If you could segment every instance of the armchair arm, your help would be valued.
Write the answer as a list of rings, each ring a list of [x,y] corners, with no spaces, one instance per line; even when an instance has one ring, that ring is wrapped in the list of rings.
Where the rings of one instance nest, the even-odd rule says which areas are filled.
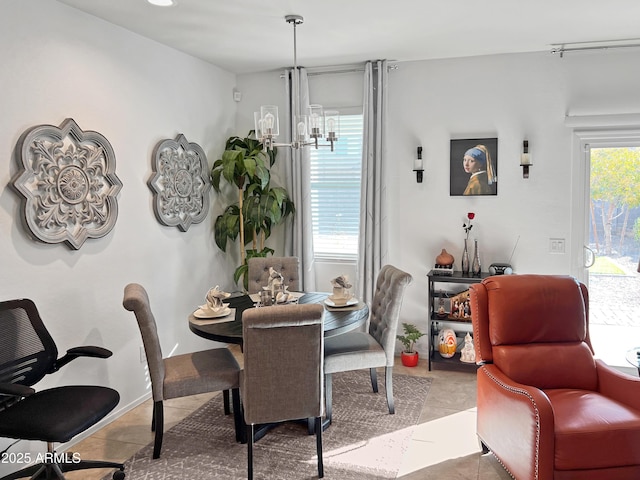
[[[477,432],[480,439],[500,460],[515,478],[552,479],[554,466],[554,420],[553,411],[545,392],[534,387],[517,383],[512,380],[493,364],[488,364],[479,368],[477,378]]]
[[[26,397],[36,392],[34,389],[25,385],[10,383],[0,383],[0,395],[4,395],[18,397]]]
[[[607,365],[601,360],[596,360],[596,369],[598,377],[598,388],[599,392],[606,396],[640,411],[640,378],[635,377],[621,372]]]
[[[110,350],[101,347],[93,346],[82,346],[80,347],[75,347],[68,350],[64,356],[58,359],[52,369],[52,372],[58,371],[62,367],[73,360],[79,357],[108,358],[113,354]]]

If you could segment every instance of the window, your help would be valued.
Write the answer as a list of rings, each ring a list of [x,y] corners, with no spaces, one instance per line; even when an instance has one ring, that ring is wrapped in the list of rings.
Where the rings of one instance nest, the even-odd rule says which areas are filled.
[[[321,258],[351,260],[357,257],[360,208],[361,165],[362,147],[363,115],[340,115],[340,136],[333,153],[327,148],[311,149],[311,200],[314,250],[316,258]]]

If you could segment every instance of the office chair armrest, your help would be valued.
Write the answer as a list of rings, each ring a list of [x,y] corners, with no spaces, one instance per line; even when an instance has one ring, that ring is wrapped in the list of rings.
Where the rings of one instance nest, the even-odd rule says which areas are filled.
[[[11,383],[0,383],[0,394],[18,397],[27,397],[32,394],[35,393],[35,389],[24,385]]]
[[[82,346],[80,347],[75,347],[68,350],[64,356],[57,360],[51,372],[54,372],[73,360],[79,357],[108,358],[113,354],[110,350],[101,347],[93,346]]]

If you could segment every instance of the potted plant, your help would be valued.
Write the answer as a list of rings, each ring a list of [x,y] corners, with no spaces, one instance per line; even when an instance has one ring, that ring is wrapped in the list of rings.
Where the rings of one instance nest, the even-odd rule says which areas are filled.
[[[234,242],[239,238],[240,250],[240,264],[234,272],[234,280],[237,284],[242,277],[245,290],[247,286],[247,259],[254,257],[266,257],[269,253],[273,254],[274,250],[265,246],[265,240],[270,236],[272,227],[281,223],[296,210],[285,188],[271,185],[270,167],[274,166],[277,150],[264,151],[262,143],[253,137],[253,129],[246,138],[236,136],[230,137],[227,141],[221,158],[215,161],[211,171],[211,179],[214,190],[221,193],[221,183],[223,179],[237,189],[237,202],[232,203],[216,219],[214,227],[216,244],[222,251],[226,251],[229,241]],[[252,248],[246,248],[250,243]]]
[[[414,350],[415,342],[421,337],[425,335],[425,334],[419,331],[415,325],[406,323],[403,323],[404,335],[397,335],[397,339],[403,344],[404,348],[401,354],[401,360],[403,365],[409,367],[415,367],[418,363],[418,352]]]

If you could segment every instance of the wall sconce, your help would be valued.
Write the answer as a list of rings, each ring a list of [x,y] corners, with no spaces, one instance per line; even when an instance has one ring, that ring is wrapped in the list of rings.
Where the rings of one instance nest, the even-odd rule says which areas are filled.
[[[523,152],[521,155],[521,159],[520,164],[523,168],[523,178],[529,178],[529,166],[532,165],[529,150],[529,145],[527,140],[523,140]]]
[[[424,167],[423,169],[422,151],[422,147],[420,146],[418,147],[417,148],[417,158],[414,162],[414,166],[413,170],[414,172],[415,170],[416,174],[417,183],[422,183],[423,181],[423,175]]]

